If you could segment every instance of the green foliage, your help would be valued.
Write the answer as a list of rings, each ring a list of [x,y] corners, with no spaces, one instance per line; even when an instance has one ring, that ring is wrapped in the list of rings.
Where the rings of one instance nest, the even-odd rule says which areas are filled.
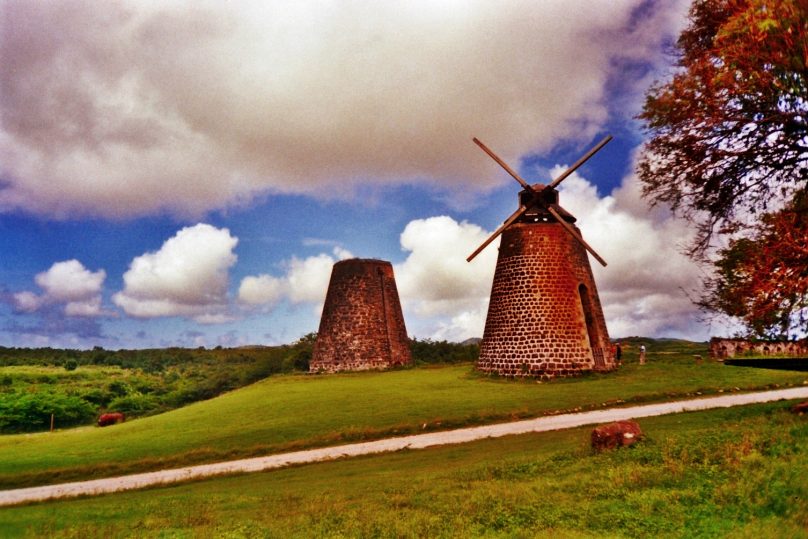
[[[149,395],[133,394],[116,398],[109,403],[108,408],[111,411],[122,412],[129,416],[140,416],[148,414],[156,410],[159,405],[156,399]]]
[[[107,351],[99,347],[86,351],[71,350],[0,348],[0,370],[13,371],[15,375],[5,374],[0,380],[3,391],[70,394],[93,406],[96,415],[108,409],[118,409],[133,417],[163,412],[201,400],[206,400],[273,375],[301,370],[306,372],[316,334],[312,333],[289,345],[273,347],[250,347],[212,350],[171,348],[167,349]],[[0,432],[34,431],[46,428],[41,422],[31,422],[25,427],[17,426],[10,430],[0,427]],[[55,370],[49,365],[60,365],[61,372]],[[19,380],[19,388],[14,386],[14,379]],[[60,428],[68,425],[60,422]]]
[[[48,429],[50,425],[50,416],[54,415],[55,424],[61,428],[82,424],[92,420],[95,416],[95,410],[93,406],[81,398],[57,393],[2,393],[0,397],[0,432],[22,432]]]
[[[109,384],[108,389],[109,393],[118,397],[126,395],[131,390],[127,383],[121,380],[115,380]]]
[[[97,388],[93,388],[86,391],[80,395],[81,398],[91,404],[99,408],[106,408],[110,401],[114,396],[109,392]]]
[[[479,358],[479,344],[475,342],[467,344],[450,343],[446,341],[435,341],[428,339],[423,340],[413,339],[410,342],[410,348],[413,359],[416,363],[437,364],[448,364],[475,361]]]

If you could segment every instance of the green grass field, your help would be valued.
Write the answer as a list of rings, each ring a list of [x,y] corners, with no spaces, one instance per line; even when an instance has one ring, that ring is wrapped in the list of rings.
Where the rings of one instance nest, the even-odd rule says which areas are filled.
[[[805,373],[733,368],[710,362],[695,364],[692,353],[704,353],[703,347],[674,341],[664,346],[654,342],[647,366],[636,365],[631,347],[627,349],[626,364],[616,373],[543,383],[486,378],[476,374],[471,364],[325,376],[286,375],[272,377],[243,389],[173,411],[107,428],[84,427],[52,433],[0,436],[0,488],[11,488],[99,477],[280,452],[288,450],[380,438],[393,435],[537,416],[564,410],[592,409],[624,402],[645,402],[738,390],[803,384]]]
[[[156,489],[91,498],[51,502],[0,510],[0,535],[8,537],[161,537],[215,538],[226,537],[696,537],[808,538],[808,417],[789,414],[787,402],[641,419],[647,439],[633,448],[594,455],[588,446],[589,428],[485,440],[479,442],[302,466],[264,473],[215,479]]]

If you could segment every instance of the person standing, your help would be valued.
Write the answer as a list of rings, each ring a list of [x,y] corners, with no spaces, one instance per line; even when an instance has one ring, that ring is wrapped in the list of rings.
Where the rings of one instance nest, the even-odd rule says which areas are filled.
[[[646,349],[645,345],[640,345],[639,352],[639,362],[640,366],[645,364],[646,356]]]
[[[622,348],[620,343],[618,342],[615,347],[615,360],[617,365],[620,366],[622,363]]]

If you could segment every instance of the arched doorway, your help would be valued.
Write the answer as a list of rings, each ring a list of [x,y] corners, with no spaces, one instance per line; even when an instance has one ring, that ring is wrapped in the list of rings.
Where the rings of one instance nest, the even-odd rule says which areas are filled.
[[[605,363],[603,351],[600,345],[601,340],[598,332],[593,313],[592,305],[588,290],[584,284],[580,284],[578,288],[579,296],[586,326],[589,346],[592,351],[595,367],[605,367]]]

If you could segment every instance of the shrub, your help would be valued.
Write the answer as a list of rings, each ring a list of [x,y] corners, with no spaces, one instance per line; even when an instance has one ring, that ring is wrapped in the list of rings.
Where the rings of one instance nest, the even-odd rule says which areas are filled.
[[[134,394],[116,398],[109,403],[108,409],[124,413],[128,416],[141,416],[157,410],[159,404],[155,398],[149,395],[140,395]]]
[[[454,363],[473,361],[477,360],[479,356],[479,344],[475,343],[464,344],[458,343],[450,343],[446,341],[434,341],[430,339],[421,340],[415,339],[410,340],[410,349],[414,361],[431,364]]]
[[[0,395],[0,432],[29,432],[48,429],[50,425],[50,416],[54,414],[55,424],[59,428],[85,424],[93,420],[96,414],[95,408],[90,404],[81,398],[57,393],[10,393]]]
[[[96,406],[101,407],[105,407],[110,401],[113,397],[113,395],[106,391],[97,388],[95,389],[91,389],[80,395],[82,399]]]
[[[126,395],[131,391],[127,383],[119,380],[115,380],[108,385],[108,391],[119,398]]]

